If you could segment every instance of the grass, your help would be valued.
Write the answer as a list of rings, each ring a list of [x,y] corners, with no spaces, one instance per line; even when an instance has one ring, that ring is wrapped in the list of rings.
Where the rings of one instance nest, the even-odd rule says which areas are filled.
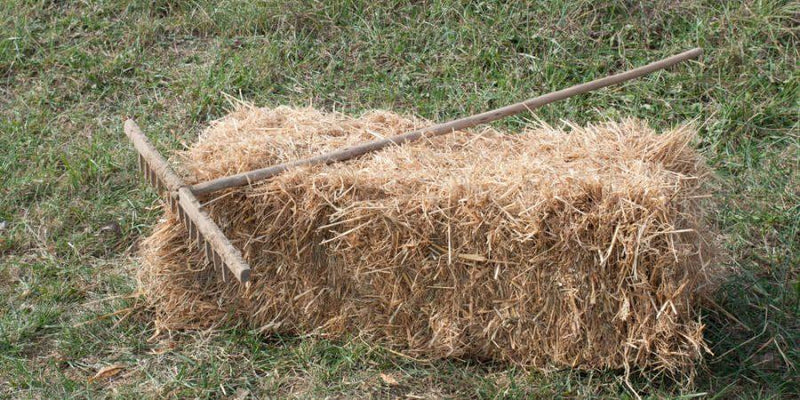
[[[440,121],[495,107],[648,62],[694,46],[707,49],[702,61],[540,109],[536,115],[552,124],[562,119],[584,122],[632,115],[661,128],[696,119],[701,131],[700,147],[720,176],[720,211],[713,217],[731,257],[727,264],[740,270],[715,294],[715,304],[702,312],[713,353],[692,388],[638,379],[629,384],[644,397],[779,398],[800,396],[800,159],[798,43],[800,6],[792,1],[697,2],[551,1],[516,3],[437,1],[406,2],[232,1],[83,1],[69,2],[6,0],[0,7],[0,299],[0,398],[78,398],[411,397],[549,398],[554,397],[636,397],[614,372],[586,373],[566,371],[544,374],[466,361],[419,363],[355,340],[342,343],[313,338],[266,338],[238,326],[215,332],[155,333],[149,312],[135,295],[136,246],[160,215],[158,198],[136,178],[134,153],[121,132],[123,118],[134,117],[166,154],[191,142],[203,125],[227,112],[226,93],[264,105],[307,104],[354,113],[373,108],[387,108]],[[103,366],[122,366],[111,376],[90,380]],[[502,124],[517,127],[523,120],[511,118]]]

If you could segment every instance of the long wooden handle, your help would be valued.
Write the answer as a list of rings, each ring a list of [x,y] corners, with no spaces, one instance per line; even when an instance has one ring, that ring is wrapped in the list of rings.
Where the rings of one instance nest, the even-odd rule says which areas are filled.
[[[532,110],[566,98],[637,78],[699,56],[704,52],[701,48],[696,48],[653,63],[621,73],[574,86],[494,110],[409,132],[389,138],[377,140],[348,148],[319,155],[309,158],[285,163],[221,178],[193,185],[190,190],[198,196],[230,188],[243,186],[278,175],[288,169],[300,166],[332,163],[347,160],[392,145],[397,145],[427,137],[431,137],[488,123],[509,116]]]

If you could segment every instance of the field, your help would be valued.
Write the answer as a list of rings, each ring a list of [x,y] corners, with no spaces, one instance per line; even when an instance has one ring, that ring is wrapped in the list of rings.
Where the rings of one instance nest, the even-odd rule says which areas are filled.
[[[210,1],[0,1],[0,341],[0,398],[262,398],[267,396],[306,398],[462,398],[641,397],[664,398],[785,398],[800,396],[800,92],[800,4],[789,1],[537,1],[514,3],[438,1]],[[692,387],[634,376],[628,383],[615,371],[584,373],[565,370],[546,374],[465,360],[417,362],[357,339],[337,343],[314,337],[265,337],[240,326],[202,332],[157,332],[136,290],[137,247],[161,215],[159,199],[137,177],[134,152],[121,131],[123,119],[133,116],[165,154],[189,145],[205,124],[227,113],[231,96],[263,105],[307,105],[354,114],[378,107],[442,121],[514,102],[658,59],[697,46],[707,49],[703,60],[539,109],[535,115],[553,125],[564,119],[582,123],[634,115],[661,129],[694,120],[702,136],[697,144],[717,172],[719,211],[712,222],[722,235],[732,274],[702,312],[712,350]],[[521,117],[501,122],[509,129],[527,122]]]

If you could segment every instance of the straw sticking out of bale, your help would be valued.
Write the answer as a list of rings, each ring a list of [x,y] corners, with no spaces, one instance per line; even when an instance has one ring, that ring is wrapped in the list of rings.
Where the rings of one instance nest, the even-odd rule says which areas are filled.
[[[144,261],[138,280],[156,311],[160,328],[174,329],[242,321],[266,333],[316,334],[337,338],[355,334],[419,358],[460,357],[503,361],[530,367],[627,368],[689,372],[706,350],[695,300],[711,281],[711,237],[703,223],[704,208],[700,201],[708,171],[701,156],[689,145],[696,133],[686,126],[658,135],[640,121],[629,120],[564,130],[539,125],[514,135],[490,129],[468,133],[460,132],[409,145],[397,146],[344,163],[294,169],[264,183],[219,194],[207,200],[209,212],[252,266],[251,287],[246,289],[206,262],[187,243],[187,232],[169,214],[143,245]],[[242,107],[205,130],[197,144],[181,156],[188,180],[200,181],[297,159],[423,126],[425,122],[378,110],[357,118],[309,109]]]

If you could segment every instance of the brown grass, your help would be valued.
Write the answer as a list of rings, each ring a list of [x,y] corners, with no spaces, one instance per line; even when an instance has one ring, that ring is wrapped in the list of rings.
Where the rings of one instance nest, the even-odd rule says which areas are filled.
[[[156,311],[160,329],[198,328],[241,321],[266,333],[314,334],[337,338],[355,334],[413,357],[431,359],[450,357],[496,360],[531,367],[618,368],[691,373],[706,349],[696,302],[711,281],[711,236],[704,224],[704,183],[708,175],[703,158],[689,145],[696,134],[688,126],[657,134],[638,120],[562,129],[541,125],[512,136],[492,129],[454,134],[389,149],[342,164],[294,169],[269,181],[209,198],[208,210],[254,269],[249,289],[226,279],[187,244],[187,231],[169,214],[145,242],[139,284]],[[383,111],[369,112],[359,118],[307,109],[242,107],[205,130],[197,144],[181,156],[188,181],[199,181],[304,157],[381,136],[395,135],[426,123]]]

